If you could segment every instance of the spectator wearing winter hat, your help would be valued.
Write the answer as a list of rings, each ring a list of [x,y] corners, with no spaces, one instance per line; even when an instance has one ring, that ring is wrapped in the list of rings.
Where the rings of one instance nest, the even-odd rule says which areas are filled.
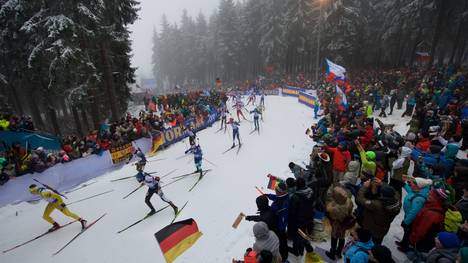
[[[437,189],[430,192],[424,206],[418,214],[412,224],[410,238],[410,244],[417,247],[420,252],[427,252],[434,247],[434,238],[436,237],[437,233],[443,230],[444,219],[446,208],[445,203],[448,196],[444,189]]]
[[[251,215],[244,217],[248,221],[261,222],[265,222],[270,230],[271,230],[276,234],[279,239],[280,245],[279,249],[281,255],[287,255],[288,251],[287,239],[285,235],[279,232],[278,229],[277,219],[276,215],[271,208],[268,203],[268,198],[264,195],[260,195],[262,196],[257,197],[256,202],[258,210],[258,215]],[[283,258],[287,260],[287,257]]]
[[[307,170],[298,165],[293,162],[289,162],[288,166],[296,179],[301,178],[305,179],[306,181],[310,181],[310,172]]]
[[[276,217],[277,223],[277,229],[278,237],[281,242],[281,255],[285,261],[288,256],[287,249],[286,252],[283,248],[284,241],[287,240],[287,235],[286,231],[288,224],[288,215],[289,197],[286,184],[284,182],[280,182],[275,189],[275,194],[267,194],[268,199],[273,201],[271,205],[271,208]]]
[[[414,220],[419,212],[423,207],[425,203],[430,191],[430,187],[432,184],[432,180],[428,179],[420,178],[411,178],[404,186],[406,193],[407,193],[403,202],[404,217],[402,221],[401,225],[404,231],[403,237],[401,241],[394,242],[400,247],[398,249],[402,251],[409,251],[409,239],[411,232],[411,226]]]
[[[375,245],[369,252],[369,262],[376,263],[395,263],[395,262],[392,257],[392,253],[391,253],[390,249],[385,246],[379,245]]]
[[[448,232],[439,232],[435,238],[435,247],[428,254],[426,258],[426,263],[448,263],[455,262],[457,257],[458,252],[460,243],[460,241],[456,234]]]
[[[357,196],[357,203],[363,206],[364,210],[363,213],[363,217],[361,225],[372,233],[374,243],[381,244],[385,236],[389,230],[391,224],[400,211],[401,207],[400,198],[397,192],[391,187],[377,180],[369,180],[364,183]],[[368,193],[379,196],[375,199],[368,198]]]
[[[356,263],[367,263],[369,259],[369,251],[374,245],[372,239],[372,235],[370,231],[364,228],[357,228],[351,232],[352,242],[348,248],[346,248],[344,254],[345,258],[345,262]]]
[[[343,180],[344,174],[346,172],[348,164],[351,160],[351,155],[349,151],[347,149],[347,144],[344,140],[338,144],[338,147],[334,147],[326,146],[324,147],[325,151],[332,155],[333,183],[336,185],[339,181]]]
[[[347,229],[353,227],[350,222],[345,221],[352,221],[353,202],[349,193],[346,189],[340,186],[335,186],[331,194],[331,200],[327,203],[326,208],[327,216],[330,222],[331,228],[331,242],[330,251],[327,251],[326,254],[330,259],[334,260],[342,257],[342,250],[344,246],[345,242],[345,233]]]
[[[282,259],[279,250],[279,241],[278,237],[274,233],[274,232],[269,229],[266,223],[262,222],[257,222],[253,227],[253,231],[255,238],[255,242],[253,245],[252,249],[258,253],[264,250],[271,252],[273,256],[273,263],[281,263]]]
[[[277,223],[276,216],[269,205],[269,203],[268,199],[265,195],[261,195],[256,198],[256,202],[258,210],[258,215],[249,215],[244,218],[248,221],[260,222],[264,222],[268,225],[269,229],[275,232],[277,228]]]
[[[392,175],[390,181],[390,186],[391,186],[400,194],[400,198],[402,195],[402,189],[404,185],[403,175],[407,174],[410,164],[410,159],[412,150],[410,148],[403,146],[400,151],[399,157],[392,164]]]

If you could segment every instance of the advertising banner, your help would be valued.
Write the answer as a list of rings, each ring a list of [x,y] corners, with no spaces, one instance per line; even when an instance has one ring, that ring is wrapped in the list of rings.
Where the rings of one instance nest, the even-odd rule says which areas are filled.
[[[129,143],[122,146],[116,147],[111,148],[110,151],[113,164],[116,164],[129,159],[132,154],[133,154],[134,150],[132,143]]]

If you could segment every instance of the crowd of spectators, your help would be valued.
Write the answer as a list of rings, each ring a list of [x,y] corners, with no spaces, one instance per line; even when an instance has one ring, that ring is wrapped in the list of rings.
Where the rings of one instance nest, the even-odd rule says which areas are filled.
[[[256,198],[259,214],[247,216],[245,220],[258,222],[252,227],[256,243],[245,254],[244,262],[286,262],[290,254],[301,256],[305,254],[306,262],[313,262],[314,249],[310,240],[321,240],[315,235],[328,233],[330,248],[326,253],[326,261],[344,258],[344,262],[361,263],[371,262],[390,263],[396,261],[388,243],[392,243],[413,262],[468,262],[468,162],[466,154],[458,151],[468,149],[468,111],[466,74],[448,67],[429,70],[408,69],[388,71],[361,71],[350,74],[351,83],[345,87],[348,105],[344,105],[342,99],[336,98],[335,83],[322,83],[317,91],[323,113],[321,120],[307,129],[306,134],[315,142],[308,165],[288,164],[293,176],[279,183],[275,189],[275,194],[265,194]],[[394,107],[404,113],[394,119],[408,123],[408,133],[401,134],[376,116],[384,118],[394,113]],[[392,224],[401,212],[403,216],[399,240],[388,234]],[[319,222],[328,221],[331,233],[319,229]],[[260,259],[263,254],[268,254],[268,260]]]
[[[138,116],[133,116],[129,113],[119,120],[111,123],[103,123],[100,128],[83,137],[75,135],[69,135],[62,138],[62,148],[57,152],[51,152],[41,147],[34,149],[23,147],[20,142],[9,145],[3,142],[4,151],[0,152],[0,184],[4,184],[11,178],[33,172],[42,172],[55,164],[67,162],[93,154],[99,154],[108,149],[126,144],[134,140],[144,137],[151,137],[152,133],[173,127],[184,125],[186,119],[193,118],[205,118],[217,110],[226,98],[224,93],[215,91],[208,92],[193,92],[149,97],[144,99],[146,110],[139,112]],[[30,117],[24,116],[20,117],[9,113],[2,113],[0,117],[0,131],[18,131],[35,132],[34,125]]]

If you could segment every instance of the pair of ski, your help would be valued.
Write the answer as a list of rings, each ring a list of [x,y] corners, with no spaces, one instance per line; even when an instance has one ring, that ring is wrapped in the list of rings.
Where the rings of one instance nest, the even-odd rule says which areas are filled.
[[[254,131],[258,131],[259,136],[260,134],[260,130],[259,129],[255,129],[248,134],[250,135],[254,133],[256,132]]]
[[[134,178],[137,176],[135,175],[131,175],[133,176],[128,176],[116,179],[111,180],[110,182],[115,182],[124,180]],[[155,174],[158,172],[148,172],[150,173],[146,173],[149,174]]]
[[[238,148],[236,154],[238,154],[242,145],[243,144],[237,144],[239,145],[235,145],[223,152],[222,154],[225,154],[230,151],[237,147]]]
[[[104,217],[107,213],[105,213],[95,220],[91,222],[77,234],[69,241],[57,251],[52,255],[57,255],[67,247],[81,235],[95,224]],[[54,230],[56,231],[48,231],[33,238],[29,240],[15,246],[9,249],[3,251],[2,253],[6,253],[10,251],[14,250],[32,242],[41,238],[47,235],[55,232],[59,230]],[[59,229],[61,229],[74,223],[78,221],[75,220],[67,223],[61,226]]]
[[[200,172],[195,172],[193,173],[185,174],[180,176],[174,177],[173,176],[173,180],[175,177],[175,180],[163,186],[164,187],[165,187],[176,182],[189,177],[190,175],[194,175],[199,173]],[[189,192],[192,191],[199,182],[203,177],[207,173],[213,169],[206,169],[208,170],[203,170],[201,175],[195,183],[189,190]]]
[[[130,225],[117,232],[117,234],[119,234],[123,232],[140,223],[145,220],[162,211],[170,206],[171,205],[167,205],[156,211],[154,214],[148,215],[136,221]],[[184,209],[188,202],[188,200],[178,211],[174,216],[174,217],[171,222],[171,225],[179,215],[183,209]]]
[[[224,129],[224,133],[226,133],[226,129],[228,128],[221,128],[219,129],[214,133],[216,134],[223,130]]]

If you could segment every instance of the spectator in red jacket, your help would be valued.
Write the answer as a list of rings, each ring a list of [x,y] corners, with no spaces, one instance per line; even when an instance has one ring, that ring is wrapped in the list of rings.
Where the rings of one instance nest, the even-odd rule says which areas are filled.
[[[351,161],[351,157],[350,153],[347,149],[347,144],[344,140],[338,144],[338,147],[333,147],[325,146],[325,150],[329,153],[333,155],[332,157],[333,161],[332,165],[333,173],[333,178],[334,184],[337,184],[338,182],[343,180],[344,174],[347,170],[348,163]]]
[[[365,135],[360,137],[360,142],[364,149],[367,149],[368,147],[371,143],[374,137],[374,131],[372,122],[367,122],[365,129]]]
[[[433,189],[430,193],[428,198],[424,206],[418,214],[413,222],[410,237],[410,244],[416,247],[421,252],[429,252],[435,245],[435,238],[437,234],[444,229],[444,217],[446,209],[444,204],[448,197],[448,193],[443,189]]]
[[[416,146],[416,148],[418,148],[425,152],[428,152],[431,145],[431,141],[429,139],[429,134],[428,134],[425,132],[424,131],[421,135],[421,137],[417,143]]]

